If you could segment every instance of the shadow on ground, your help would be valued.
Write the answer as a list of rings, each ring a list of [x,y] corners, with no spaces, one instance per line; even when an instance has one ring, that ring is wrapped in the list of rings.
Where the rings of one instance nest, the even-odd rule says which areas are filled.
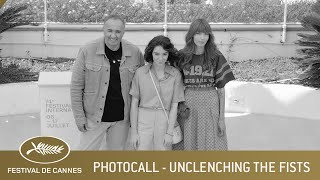
[[[26,140],[29,138],[36,136],[40,136],[41,134],[40,119],[40,114],[38,113],[34,113],[32,114],[15,115],[9,116],[0,116],[0,150],[18,150],[20,145]]]

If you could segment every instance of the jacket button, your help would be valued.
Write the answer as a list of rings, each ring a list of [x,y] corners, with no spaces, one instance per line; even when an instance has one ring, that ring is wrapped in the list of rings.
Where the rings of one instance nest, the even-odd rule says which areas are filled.
[[[99,123],[99,121],[96,122]]]
[[[104,83],[107,84],[107,82]]]
[[[99,109],[102,110],[102,108]]]
[[[104,98],[104,96],[101,97]]]

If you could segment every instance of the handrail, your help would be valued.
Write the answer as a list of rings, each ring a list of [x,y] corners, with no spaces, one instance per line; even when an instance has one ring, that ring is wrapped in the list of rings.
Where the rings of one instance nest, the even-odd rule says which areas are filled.
[[[272,31],[282,31],[283,27],[281,23],[265,24],[260,23],[252,24],[247,24],[241,23],[237,24],[219,23],[214,24],[210,23],[211,27],[213,31]],[[56,23],[51,23],[47,22],[47,30],[50,31],[102,31],[102,24],[78,24]],[[126,27],[126,31],[163,31],[163,23],[145,23],[141,24],[135,23],[127,23]],[[168,23],[168,31],[187,31],[191,23]],[[25,26],[21,26],[10,29],[7,31],[43,31],[43,26],[37,26],[27,25]],[[300,23],[287,23],[286,28],[287,31],[307,31],[302,27]]]

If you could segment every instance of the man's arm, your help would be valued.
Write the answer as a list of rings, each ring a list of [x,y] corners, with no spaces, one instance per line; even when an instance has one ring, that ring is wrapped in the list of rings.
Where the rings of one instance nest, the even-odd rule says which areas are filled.
[[[81,48],[76,59],[72,69],[71,87],[70,89],[71,99],[71,103],[72,109],[77,126],[80,131],[85,131],[85,125],[87,121],[85,116],[83,104],[83,95],[85,83],[85,58],[84,53],[82,48]]]
[[[140,141],[138,131],[138,107],[139,101],[136,97],[132,96],[131,106],[130,113],[131,131],[131,137],[130,141],[131,145],[134,149],[137,149],[139,145]]]
[[[145,64],[144,56],[143,55],[141,51],[139,49],[138,52],[138,58],[139,64],[140,66],[138,67],[144,66]]]

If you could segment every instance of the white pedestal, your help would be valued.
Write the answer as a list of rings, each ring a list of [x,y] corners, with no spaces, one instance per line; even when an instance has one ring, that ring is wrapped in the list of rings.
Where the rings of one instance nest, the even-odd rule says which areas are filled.
[[[40,96],[40,100],[41,114],[40,113],[41,121],[41,136],[52,136],[57,137],[63,140],[69,144],[71,150],[75,150],[75,149],[79,143],[80,137],[80,131],[77,129],[73,115],[71,107],[70,88],[71,76],[71,72],[41,72],[38,83],[39,87]]]

